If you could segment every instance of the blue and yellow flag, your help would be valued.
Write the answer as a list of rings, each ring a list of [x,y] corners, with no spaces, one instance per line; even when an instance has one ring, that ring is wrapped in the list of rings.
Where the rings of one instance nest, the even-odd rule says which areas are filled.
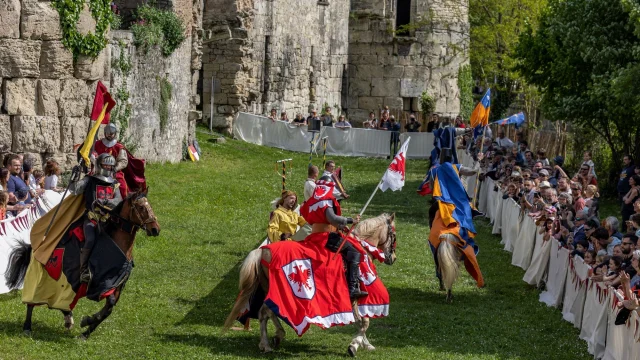
[[[440,215],[445,225],[448,226],[452,223],[457,223],[460,227],[460,235],[462,239],[475,248],[474,239],[476,232],[472,219],[472,213],[469,198],[460,178],[459,173],[460,165],[454,165],[450,163],[443,163],[430,170],[434,180],[433,196],[438,202]]]
[[[477,105],[472,113],[470,121],[471,127],[475,128],[479,126],[484,126],[488,125],[489,115],[490,111],[490,107],[491,89],[489,88],[481,100]]]
[[[504,125],[508,125],[515,124],[516,129],[520,128],[520,127],[525,121],[525,117],[522,111],[518,113],[513,115],[507,118],[503,119],[493,122],[495,124]]]

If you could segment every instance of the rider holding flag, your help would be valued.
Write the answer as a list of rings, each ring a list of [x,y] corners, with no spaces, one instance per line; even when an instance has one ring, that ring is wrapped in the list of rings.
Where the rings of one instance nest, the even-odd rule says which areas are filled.
[[[325,247],[332,252],[341,252],[340,253],[347,265],[347,282],[351,301],[368,295],[368,293],[360,290],[359,267],[362,255],[350,241],[348,237],[344,238],[337,230],[349,230],[347,225],[356,224],[360,221],[360,215],[357,215],[355,219],[341,216],[341,208],[333,193],[335,185],[333,181],[332,177],[324,175],[316,183],[316,187],[313,196],[303,203],[300,210],[301,214],[312,227],[312,232],[310,237],[320,236],[326,232],[327,238]]]

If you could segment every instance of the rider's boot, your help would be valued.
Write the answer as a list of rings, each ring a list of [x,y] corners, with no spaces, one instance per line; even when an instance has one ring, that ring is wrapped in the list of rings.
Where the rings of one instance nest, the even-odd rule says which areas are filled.
[[[88,284],[90,282],[91,278],[91,274],[88,266],[88,262],[91,251],[91,249],[87,249],[84,248],[80,249],[80,282]]]
[[[360,288],[359,270],[360,256],[359,252],[354,254],[355,255],[348,256],[347,263],[347,278],[350,297],[352,301],[357,299],[368,295],[368,292],[362,291]]]

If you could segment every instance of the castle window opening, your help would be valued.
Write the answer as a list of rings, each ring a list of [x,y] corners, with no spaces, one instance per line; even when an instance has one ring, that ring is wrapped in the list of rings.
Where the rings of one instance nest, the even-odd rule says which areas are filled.
[[[401,28],[402,26],[409,25],[411,21],[411,4],[412,0],[397,0],[396,7],[396,25],[395,29],[397,30]],[[406,31],[401,33],[397,34],[397,36],[410,36],[410,32]]]

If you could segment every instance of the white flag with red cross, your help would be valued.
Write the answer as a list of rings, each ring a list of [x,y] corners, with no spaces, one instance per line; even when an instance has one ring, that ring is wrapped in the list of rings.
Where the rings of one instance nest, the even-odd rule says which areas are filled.
[[[406,155],[410,138],[410,136],[402,145],[399,151],[396,155],[383,176],[379,186],[380,190],[385,191],[390,188],[393,191],[401,190],[405,182]]]

